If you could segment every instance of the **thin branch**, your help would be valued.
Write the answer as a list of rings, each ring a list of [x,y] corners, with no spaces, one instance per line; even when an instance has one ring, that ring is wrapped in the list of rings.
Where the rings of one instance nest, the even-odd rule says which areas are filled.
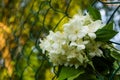
[[[48,8],[44,16],[43,23],[43,27],[48,31],[50,30],[45,26],[45,22],[46,18],[47,15],[50,10],[50,8]]]
[[[109,23],[113,17],[114,15],[120,7],[120,4],[114,11],[108,20],[106,24],[110,24]]]
[[[94,0],[91,5],[94,6],[94,4],[99,0]]]
[[[100,0],[98,1],[104,4],[120,4],[120,1],[113,2],[111,1],[112,2],[108,1],[110,2],[106,1],[102,1]]]
[[[72,0],[70,0],[67,4],[67,6],[65,12],[66,16],[69,16],[67,17],[72,18],[68,15],[67,11],[68,12],[69,7]]]
[[[41,64],[35,73],[35,80],[38,80],[39,74],[40,69],[43,67],[45,61],[43,59],[41,63]]]
[[[60,23],[66,16],[64,15],[59,21],[53,29],[54,32],[55,30],[58,26]]]
[[[64,15],[64,12],[56,9],[52,6],[51,1],[51,0],[49,2],[49,4],[50,8],[57,12],[63,13]]]
[[[116,73],[120,70],[120,66],[115,70],[114,70],[112,74],[109,79],[109,80],[113,80],[114,77]]]
[[[120,45],[120,43],[115,42],[111,41],[110,42],[115,44]]]

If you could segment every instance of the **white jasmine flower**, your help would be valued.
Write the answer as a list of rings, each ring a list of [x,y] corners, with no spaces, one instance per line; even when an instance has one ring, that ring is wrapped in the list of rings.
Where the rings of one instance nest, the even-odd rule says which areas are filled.
[[[69,67],[69,63],[67,62],[63,65],[67,67],[68,65]]]
[[[45,51],[48,51],[52,48],[50,47],[51,45],[50,41],[46,39],[42,40],[40,38],[41,45],[40,43],[41,50],[42,48],[42,53],[45,53]]]
[[[98,21],[95,21],[88,25],[89,30],[88,33],[92,33],[97,31],[97,30],[102,28],[104,25],[101,20],[96,20]]]
[[[99,29],[101,29],[104,25],[101,20],[96,20],[98,21],[90,22],[92,23],[88,25],[89,31],[88,29],[88,34],[90,38],[95,39],[96,37],[96,36],[95,32]]]
[[[86,26],[87,25],[91,24],[93,21],[89,14],[84,15],[86,16],[79,16],[82,17],[81,20],[82,25]]]
[[[99,57],[103,55],[102,49],[101,51],[99,48],[101,45],[101,43],[100,42],[90,41],[92,42],[88,44],[87,47],[87,48],[89,52],[88,54],[92,57],[96,56],[100,56]]]
[[[70,46],[77,47],[77,50],[80,50],[85,49],[85,45],[81,43],[82,44],[77,44],[76,42],[72,42],[71,41]]]
[[[42,49],[43,53],[45,53],[45,51],[52,53],[60,53],[65,51],[62,49],[62,45],[65,44],[65,40],[64,35],[63,35],[59,32],[53,33],[51,30],[50,33],[46,38],[47,39],[41,40],[39,41],[41,42],[40,46]]]
[[[87,26],[82,26],[81,21],[81,17],[78,15],[76,15],[72,18],[74,19],[71,19],[68,23],[64,24],[64,31],[66,35],[67,35],[69,40],[72,41],[74,41],[78,38],[82,38],[87,34],[88,28]]]
[[[88,54],[92,57],[97,56],[101,57],[103,54],[102,50],[98,49],[100,48],[94,48],[96,49],[92,51]]]
[[[94,33],[88,33],[88,36],[93,39],[97,38],[96,37],[96,34]]]
[[[79,64],[75,64],[75,65],[76,70],[79,66]]]
[[[93,21],[89,14],[84,15],[86,16],[78,15],[76,15],[67,23],[63,25],[63,32],[59,32],[59,31],[56,32],[50,31],[49,35],[44,39],[42,40],[40,40],[40,48],[41,48],[43,53],[48,53],[46,54],[49,58],[49,61],[53,63],[54,66],[62,65],[67,66],[75,66],[75,68],[77,68],[82,65],[84,65],[83,66],[87,64],[89,60],[88,55],[92,58],[95,56],[102,56],[103,53],[101,49],[100,51],[101,43],[95,41],[96,36],[95,32],[99,29],[100,29],[104,26],[100,20]]]

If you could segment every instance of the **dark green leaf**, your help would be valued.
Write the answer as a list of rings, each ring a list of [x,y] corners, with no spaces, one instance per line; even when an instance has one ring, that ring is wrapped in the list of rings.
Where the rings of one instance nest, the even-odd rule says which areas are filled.
[[[85,73],[84,72],[84,71],[83,67],[82,69],[76,69],[73,67],[65,67],[63,66],[61,70],[59,75],[58,80],[64,80],[68,78],[70,79],[71,77],[72,79],[75,78],[81,74]]]
[[[93,19],[94,20],[101,20],[101,16],[99,11],[91,6],[89,6],[88,9],[89,13]]]
[[[110,23],[106,25],[101,29],[104,29],[113,30],[113,22]]]
[[[120,53],[116,52],[117,51],[112,51],[111,54],[112,57],[119,61],[120,61]]]
[[[73,80],[77,78],[81,73],[78,74],[67,79],[69,80]]]
[[[87,70],[84,74],[82,74],[77,78],[74,80],[99,80],[95,77],[97,76],[93,73],[89,73]]]
[[[108,41],[112,38],[117,34],[117,32],[113,30],[103,29],[99,29],[99,30],[95,32],[97,37],[96,38],[97,41]]]

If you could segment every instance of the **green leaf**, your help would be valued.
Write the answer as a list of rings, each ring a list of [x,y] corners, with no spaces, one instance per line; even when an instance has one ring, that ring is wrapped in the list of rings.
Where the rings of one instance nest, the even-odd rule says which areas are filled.
[[[110,55],[117,60],[120,61],[120,53],[116,52],[117,51],[112,51]]]
[[[81,73],[78,74],[67,79],[69,80],[73,80],[77,78]]]
[[[113,22],[110,23],[106,25],[101,29],[104,29],[113,30]]]
[[[101,16],[99,11],[91,6],[89,6],[88,9],[89,13],[93,19],[94,20],[101,20]]]
[[[118,33],[116,31],[107,29],[99,29],[99,30],[95,32],[97,37],[96,38],[97,41],[108,41],[116,35]]]
[[[95,69],[95,68],[92,61],[88,62],[88,63],[93,69],[94,71]]]
[[[99,41],[108,41],[112,38],[117,34],[117,32],[113,30],[113,22],[110,23],[106,25],[101,29],[100,29],[97,31],[96,32],[97,37],[96,40]]]
[[[75,80],[99,80],[96,78],[96,74],[93,73],[91,72],[90,74],[87,70],[85,73],[82,74],[77,78]],[[74,80],[74,79],[73,80]]]
[[[79,69],[75,69],[74,67],[65,67],[63,66],[61,70],[59,75],[58,80],[64,80],[68,78],[69,78],[69,80],[76,78],[78,75],[79,77],[79,75],[84,73],[84,69],[83,68]]]

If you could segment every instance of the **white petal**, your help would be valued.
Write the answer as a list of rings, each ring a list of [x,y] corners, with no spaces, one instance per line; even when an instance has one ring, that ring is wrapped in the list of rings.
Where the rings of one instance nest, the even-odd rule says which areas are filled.
[[[85,45],[77,45],[77,50],[80,50],[85,49]]]
[[[87,34],[91,37],[89,38],[95,39],[96,38],[96,34],[94,33],[89,33]]]

